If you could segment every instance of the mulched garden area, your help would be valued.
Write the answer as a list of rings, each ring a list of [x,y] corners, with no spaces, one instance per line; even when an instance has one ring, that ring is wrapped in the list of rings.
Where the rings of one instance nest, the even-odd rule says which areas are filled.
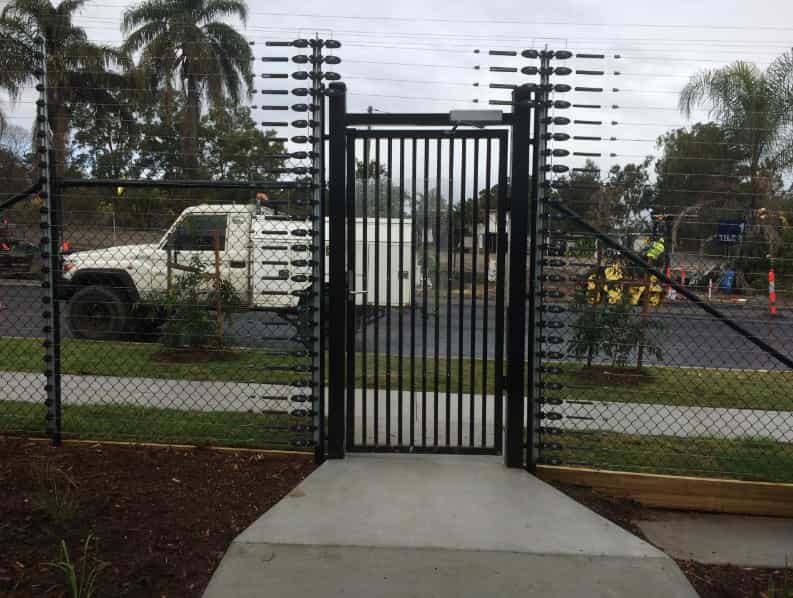
[[[773,598],[787,596],[787,594],[768,594],[772,579],[777,592],[783,585],[784,571],[777,569],[753,568],[728,565],[709,565],[687,560],[677,560],[678,565],[702,598]],[[631,500],[607,496],[586,488],[577,487],[556,483],[552,484],[562,492],[640,538],[647,539],[633,521],[652,519],[654,510],[645,507]],[[788,572],[788,587],[793,579],[790,572]]]
[[[97,597],[199,597],[232,539],[260,515],[276,503],[315,468],[310,455],[264,453],[99,444],[68,444],[54,449],[47,442],[0,436],[0,595],[16,597],[55,597],[67,596],[66,575],[51,563],[63,560],[60,544],[64,540],[71,560],[79,570],[85,544],[89,538],[88,570],[96,570]]]
[[[18,598],[67,596],[66,576],[54,563],[63,560],[60,543],[64,540],[76,568],[82,567],[83,547],[88,543],[87,569],[96,571],[97,597],[152,596],[164,598],[199,598],[232,539],[291,490],[315,468],[310,455],[265,453],[100,444],[67,444],[57,449],[42,441],[0,436],[0,595]],[[780,588],[785,572],[778,570],[700,564],[692,561],[677,561],[702,598],[751,598],[767,596],[771,577]],[[608,497],[587,489],[555,484],[563,492],[639,537],[644,537],[633,521],[652,517],[653,511],[629,500]]]

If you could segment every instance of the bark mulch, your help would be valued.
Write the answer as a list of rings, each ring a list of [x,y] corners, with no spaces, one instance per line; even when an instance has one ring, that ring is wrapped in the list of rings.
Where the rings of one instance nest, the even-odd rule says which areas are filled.
[[[85,542],[89,537],[88,568],[97,570],[97,597],[199,597],[233,538],[292,489],[315,468],[310,455],[220,451],[202,448],[169,448],[99,444],[67,444],[53,449],[47,442],[0,436],[0,596],[27,597],[66,597],[66,575],[50,563],[62,560],[60,544],[64,540],[73,563],[81,567]]]

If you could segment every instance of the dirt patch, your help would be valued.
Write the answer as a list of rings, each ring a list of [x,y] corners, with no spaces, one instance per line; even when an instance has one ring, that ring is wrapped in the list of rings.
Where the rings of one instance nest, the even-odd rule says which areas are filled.
[[[162,363],[197,363],[220,362],[231,362],[239,360],[241,357],[240,353],[228,350],[216,350],[187,349],[183,350],[175,350],[159,351],[152,354],[150,360]]]
[[[676,560],[679,566],[701,598],[758,598],[775,596],[768,590],[773,585],[778,591],[785,586],[785,571],[778,569],[744,567],[729,565],[708,565],[692,561]],[[631,500],[607,496],[589,489],[554,483],[552,484],[561,491],[605,518],[646,541],[647,539],[634,522],[638,520],[652,520],[657,510],[647,508]],[[793,588],[793,572],[788,571],[788,592]],[[777,596],[787,596],[779,592]]]
[[[96,444],[53,447],[44,442],[0,436],[0,596],[24,597],[66,597],[63,574],[44,563],[59,560],[59,542],[65,540],[73,561],[80,561],[84,540],[92,533],[97,542],[90,552],[105,564],[98,577],[97,596],[199,597],[232,539],[260,515],[293,489],[315,467],[309,455],[122,446]]]
[[[576,372],[575,376],[585,382],[595,384],[600,384],[608,386],[639,386],[652,383],[654,379],[652,375],[645,371],[604,366],[590,366],[582,369]]]

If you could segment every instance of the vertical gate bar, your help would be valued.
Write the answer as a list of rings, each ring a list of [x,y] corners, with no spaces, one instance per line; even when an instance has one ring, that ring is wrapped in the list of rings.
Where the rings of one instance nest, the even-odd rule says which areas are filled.
[[[355,444],[355,371],[356,305],[357,299],[356,290],[356,212],[355,205],[356,175],[355,171],[356,141],[355,135],[349,132],[346,136],[347,180],[346,190],[347,216],[346,220],[347,228],[347,240],[346,251],[348,290],[345,307],[347,311],[347,333],[346,342],[347,364],[347,376],[346,393],[347,407],[346,412],[347,416],[346,431],[348,448],[352,448]]]
[[[363,179],[361,215],[362,219],[362,271],[363,275],[362,288],[361,325],[362,329],[361,350],[361,378],[360,389],[362,400],[361,414],[363,423],[362,430],[362,445],[366,446],[368,439],[368,390],[367,371],[368,367],[367,344],[369,313],[368,276],[368,212],[369,208],[368,201],[369,167],[369,138],[365,137],[363,143]]]
[[[470,348],[469,362],[470,376],[469,384],[470,400],[470,425],[469,445],[474,447],[475,429],[475,385],[476,363],[475,355],[476,351],[476,298],[478,278],[477,269],[477,253],[478,249],[477,238],[478,209],[479,161],[479,139],[475,138],[474,143],[472,204],[473,223],[472,230],[472,265],[471,270],[472,274],[471,289]],[[483,417],[482,424],[485,428],[485,421]],[[482,401],[484,405],[484,395]]]
[[[325,250],[324,191],[325,163],[325,102],[324,89],[321,76],[322,68],[320,43],[315,43],[312,49],[312,54],[315,58],[312,67],[315,76],[312,80],[312,95],[314,106],[312,118],[315,124],[312,133],[312,167],[313,233],[312,267],[313,283],[313,312],[310,319],[314,321],[313,332],[314,339],[313,348],[314,389],[313,414],[315,446],[315,462],[322,463],[325,458],[324,399],[324,358],[325,337],[324,328],[326,299],[325,294],[324,260]]]
[[[506,136],[502,136],[499,142],[499,159],[497,209],[497,232],[496,313],[496,331],[494,380],[496,400],[495,423],[497,450],[501,451],[503,444],[503,426],[504,358],[505,310],[506,268],[507,237],[506,224],[508,145]]]
[[[458,393],[458,429],[457,446],[463,446],[463,405],[464,383],[463,363],[464,355],[464,288],[465,258],[464,254],[465,224],[466,163],[467,157],[467,140],[463,137],[461,141],[461,171],[459,216],[460,223],[458,285],[458,345],[457,356],[458,366],[457,371]]]
[[[440,245],[441,223],[441,175],[442,143],[439,138],[436,142],[436,184],[434,230],[435,235],[434,240],[435,249],[434,304],[434,403],[434,446],[438,447],[439,425],[439,405],[440,397],[439,393],[440,371],[440,290],[439,286],[440,274]]]
[[[541,75],[540,84],[535,93],[534,112],[534,127],[531,169],[531,203],[530,226],[531,243],[529,269],[529,284],[528,297],[529,301],[528,344],[528,411],[526,424],[527,436],[525,459],[526,468],[533,473],[535,472],[539,448],[537,440],[539,420],[541,377],[540,365],[541,353],[540,337],[541,333],[542,315],[537,302],[541,301],[542,273],[542,245],[545,241],[540,236],[542,232],[542,205],[544,192],[547,134],[547,125],[545,121],[548,114],[547,98],[550,87],[550,67],[552,52],[546,50],[541,53],[540,71]]]
[[[452,353],[451,344],[452,327],[451,316],[452,263],[453,215],[453,191],[454,183],[453,179],[454,167],[454,138],[449,138],[448,198],[447,253],[446,310],[446,354],[445,358],[446,368],[446,410],[445,417],[446,447],[451,446],[450,437],[451,425],[451,357]]]
[[[415,338],[416,280],[415,276],[416,270],[416,257],[417,253],[416,242],[416,183],[417,149],[418,140],[414,137],[412,141],[411,164],[411,208],[410,257],[411,261],[409,282],[410,286],[410,326],[411,330],[410,343],[410,447],[415,446],[415,348]]]
[[[386,257],[387,265],[385,269],[386,275],[386,445],[390,447],[391,441],[391,375],[392,371],[391,362],[391,300],[392,288],[391,284],[392,260],[392,189],[393,185],[392,174],[393,163],[392,146],[392,137],[387,138],[387,167],[386,176],[387,180],[386,199],[387,228],[386,233]]]
[[[403,285],[402,273],[404,268],[404,230],[405,172],[404,168],[405,154],[405,138],[399,138],[399,145],[399,216],[398,246],[399,254],[397,262],[398,266],[397,274],[398,296],[398,378],[397,382],[398,390],[398,427],[397,440],[399,447],[403,446],[403,367],[404,362],[403,355],[404,350],[403,335]]]
[[[424,144],[424,188],[422,234],[423,248],[422,271],[422,283],[423,287],[422,306],[422,389],[422,446],[427,447],[426,429],[427,409],[426,403],[427,395],[427,322],[428,318],[427,309],[427,294],[428,290],[427,277],[428,239],[427,239],[429,192],[429,139],[425,137]]]
[[[374,370],[374,387],[373,418],[374,422],[373,441],[375,446],[379,445],[380,411],[380,394],[379,390],[380,358],[379,332],[380,326],[380,274],[382,270],[380,260],[380,225],[381,221],[380,206],[380,139],[375,139],[375,162],[374,173],[375,177],[374,194],[374,209],[375,263],[375,300],[374,340],[373,344],[374,352],[373,366]]]
[[[346,170],[345,149],[346,85],[341,82],[333,82],[328,86],[329,106],[329,233],[330,240],[329,277],[331,304],[338,306],[344,305],[347,297],[347,281],[345,267],[345,254]],[[345,363],[346,356],[344,351],[336,350],[329,353],[328,432],[328,454],[330,458],[343,458],[345,454],[345,397],[344,393],[346,368]],[[345,347],[346,313],[341,309],[330,321],[330,347]]]
[[[483,366],[481,390],[483,399],[482,404],[482,418],[486,423],[486,399],[489,395],[487,383],[488,379],[489,349],[488,345],[489,311],[489,280],[490,258],[490,229],[491,195],[492,144],[490,137],[486,141],[485,174],[485,220],[484,267],[485,271],[484,282],[483,316],[482,352]],[[483,425],[482,438],[482,445],[486,447],[486,425]]]
[[[507,348],[508,360],[505,464],[509,467],[521,467],[523,463],[523,450],[525,363],[524,365],[526,330],[526,284],[527,230],[529,211],[529,169],[530,163],[529,144],[531,129],[531,88],[524,84],[513,91],[512,104],[513,124],[512,122],[513,146],[511,172],[511,186],[509,264],[510,262]]]

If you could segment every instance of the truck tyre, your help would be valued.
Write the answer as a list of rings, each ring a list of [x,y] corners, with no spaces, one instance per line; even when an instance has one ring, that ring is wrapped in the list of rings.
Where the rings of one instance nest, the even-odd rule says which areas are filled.
[[[130,306],[122,294],[110,288],[103,286],[92,285],[80,289],[71,298],[67,307],[67,318],[70,329],[76,337],[92,340],[122,340],[128,321]]]

